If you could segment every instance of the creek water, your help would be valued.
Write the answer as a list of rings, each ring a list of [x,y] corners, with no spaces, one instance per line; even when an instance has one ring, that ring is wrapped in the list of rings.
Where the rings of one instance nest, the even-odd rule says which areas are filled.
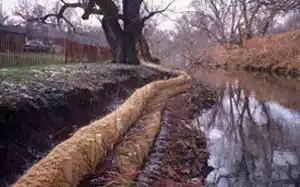
[[[219,92],[216,105],[212,108],[203,112],[201,116],[195,120],[195,124],[205,132],[208,140],[207,144],[210,155],[208,163],[213,169],[206,178],[206,186],[213,187],[239,187],[243,186],[248,187],[281,187],[285,186],[292,187],[300,186],[300,80],[296,78],[284,77],[278,77],[266,74],[251,74],[243,72],[207,71],[200,70],[194,73],[196,78],[201,81],[218,88]]]

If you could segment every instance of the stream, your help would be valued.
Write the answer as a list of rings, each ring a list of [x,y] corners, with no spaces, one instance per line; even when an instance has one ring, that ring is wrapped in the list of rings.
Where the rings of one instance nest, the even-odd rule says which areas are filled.
[[[279,77],[267,74],[251,74],[243,72],[233,72],[200,70],[194,73],[196,78],[210,85],[217,87],[219,91],[217,103],[213,108],[205,111],[195,120],[194,124],[200,129],[204,131],[208,140],[207,146],[210,154],[208,162],[208,165],[214,168],[205,179],[206,186],[213,187],[238,187],[243,186],[248,187],[280,187],[285,186],[292,187],[300,186],[300,84],[300,80],[296,78],[284,77]]]

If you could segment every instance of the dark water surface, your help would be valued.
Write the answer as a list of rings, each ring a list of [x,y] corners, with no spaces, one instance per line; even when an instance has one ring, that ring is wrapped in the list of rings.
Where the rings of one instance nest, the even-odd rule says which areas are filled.
[[[206,186],[233,187],[295,187],[300,186],[300,80],[295,78],[280,77],[258,74],[251,74],[239,72],[231,73],[221,71],[217,72],[200,71],[195,74],[198,79],[216,87],[220,88],[220,92],[217,104],[214,108],[204,112],[198,119],[198,127],[205,131],[208,139],[208,147],[210,154],[208,164],[215,169],[206,177]]]

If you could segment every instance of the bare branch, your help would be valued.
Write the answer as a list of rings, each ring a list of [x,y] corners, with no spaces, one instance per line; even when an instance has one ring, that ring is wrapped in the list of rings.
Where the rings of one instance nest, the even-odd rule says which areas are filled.
[[[105,13],[100,9],[98,9],[97,10],[96,5],[94,0],[90,0],[87,6],[87,7],[84,8],[84,14],[82,15],[82,19],[85,20],[89,19],[89,16],[92,14],[96,14],[101,15]]]
[[[146,16],[142,18],[142,24],[144,25],[147,20],[151,18],[157,14],[160,14],[168,10],[171,5],[176,1],[174,0],[172,0],[166,7],[160,10],[158,10],[150,12],[148,8],[147,7],[146,5],[145,8],[146,6],[146,10],[149,14]]]
[[[74,3],[69,3],[64,0],[60,0],[63,4],[61,8],[59,9],[57,13],[51,13],[41,17],[26,19],[24,15],[21,14],[23,13],[16,12],[15,14],[21,17],[27,21],[28,22],[41,22],[44,24],[46,24],[55,25],[55,24],[47,22],[48,19],[52,17],[56,18],[57,25],[61,26],[61,20],[62,20],[66,23],[72,28],[75,33],[76,31],[75,26],[73,25],[71,21],[64,16],[65,11],[70,8],[80,8],[84,9],[84,13],[82,16],[83,19],[88,19],[91,14],[93,14],[102,15],[103,13],[101,10],[95,7],[95,3],[94,0],[90,0],[87,6],[80,2]]]

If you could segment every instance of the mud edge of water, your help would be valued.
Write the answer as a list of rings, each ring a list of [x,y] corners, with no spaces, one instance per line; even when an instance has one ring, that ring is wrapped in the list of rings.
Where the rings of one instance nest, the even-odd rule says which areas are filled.
[[[196,130],[193,126],[193,121],[202,111],[211,107],[215,104],[216,98],[216,91],[200,83],[194,83],[188,92],[177,96],[169,100],[163,114],[162,125],[160,133],[159,133],[150,153],[145,162],[144,166],[137,179],[136,184],[137,187],[156,187],[163,186],[167,187],[176,186],[202,186],[203,180],[211,170],[207,165],[208,153],[206,149],[206,139],[204,133]]]

